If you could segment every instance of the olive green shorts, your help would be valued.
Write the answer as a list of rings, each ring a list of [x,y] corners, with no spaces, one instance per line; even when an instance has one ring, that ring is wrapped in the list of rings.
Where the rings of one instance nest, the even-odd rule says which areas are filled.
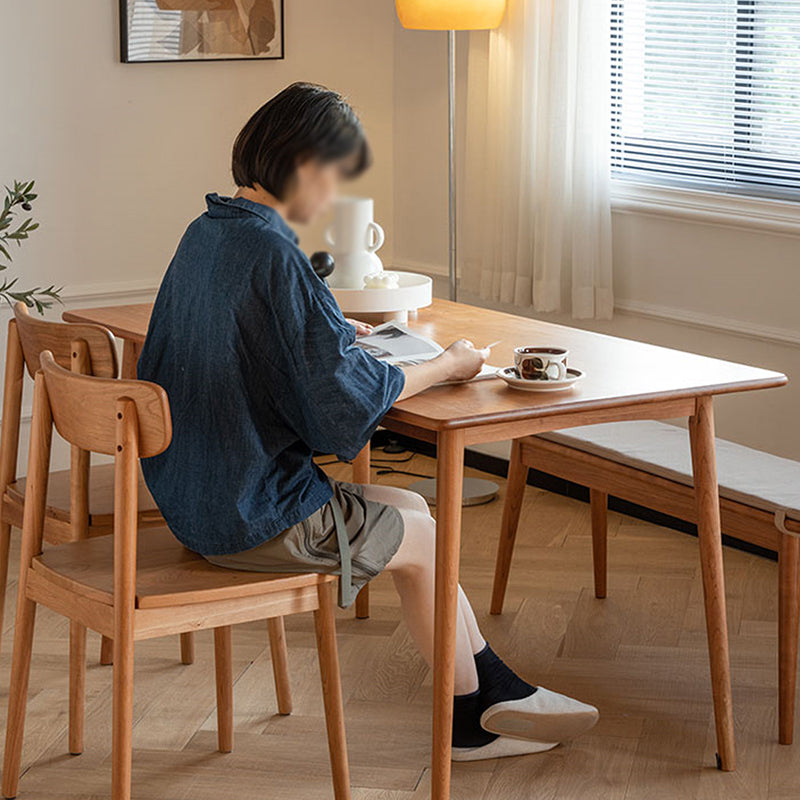
[[[404,527],[402,516],[396,507],[365,499],[361,485],[330,479],[333,491],[332,499],[308,518],[292,526],[275,537],[254,548],[234,554],[205,556],[208,561],[218,566],[237,570],[263,572],[299,572],[341,574],[341,570],[333,512],[330,505],[337,502],[341,510],[351,549],[352,577],[352,597],[367,583],[383,570],[398,550],[403,539]]]

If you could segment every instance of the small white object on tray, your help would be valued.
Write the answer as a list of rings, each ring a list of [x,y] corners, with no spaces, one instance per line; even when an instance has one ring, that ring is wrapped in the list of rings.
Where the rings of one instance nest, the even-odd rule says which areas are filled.
[[[395,272],[387,271],[378,272],[372,273],[364,277],[364,289],[395,289],[399,288],[399,274]]]

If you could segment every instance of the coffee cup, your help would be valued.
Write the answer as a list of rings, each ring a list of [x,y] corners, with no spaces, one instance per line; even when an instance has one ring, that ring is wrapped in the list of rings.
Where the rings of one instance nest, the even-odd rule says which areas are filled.
[[[526,380],[563,380],[567,375],[567,362],[568,350],[556,347],[542,347],[522,346],[514,349],[515,367],[520,377]]]

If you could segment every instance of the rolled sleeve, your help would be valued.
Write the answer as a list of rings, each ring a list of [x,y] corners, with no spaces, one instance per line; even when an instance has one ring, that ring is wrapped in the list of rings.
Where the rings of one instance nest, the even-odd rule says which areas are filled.
[[[271,397],[271,403],[287,424],[308,447],[350,460],[363,448],[404,387],[406,375],[398,368],[380,361],[355,346],[355,330],[344,318],[329,289],[316,275],[307,261],[296,258],[287,263],[279,283],[273,283],[279,272],[270,270],[271,284],[255,293],[266,306],[248,312],[246,327],[254,333],[250,339],[259,351],[263,391]]]
[[[399,368],[379,361],[346,340],[350,337],[337,324],[321,323],[321,317],[308,328],[300,346],[293,349],[292,395],[298,401],[287,410],[292,424],[307,444],[315,450],[332,453],[347,460],[353,459],[365,445],[404,387],[405,375]]]

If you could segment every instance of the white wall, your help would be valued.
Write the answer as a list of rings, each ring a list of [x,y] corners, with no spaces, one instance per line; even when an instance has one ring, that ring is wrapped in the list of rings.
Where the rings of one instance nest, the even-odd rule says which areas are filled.
[[[656,213],[635,211],[619,206],[613,216],[615,289],[619,310],[610,323],[574,322],[564,315],[540,316],[568,324],[577,324],[599,331],[780,370],[798,379],[787,388],[722,398],[717,401],[718,432],[721,436],[800,460],[800,236],[750,227],[745,223],[723,224],[703,218],[682,218],[665,209]],[[442,34],[422,34],[397,28],[395,38],[395,263],[442,273],[447,265],[446,44]],[[464,92],[466,38],[459,38],[459,91]]]
[[[5,80],[0,113],[0,182],[36,177],[40,193],[35,212],[43,227],[20,254],[18,263],[30,281],[62,283],[71,292],[138,281],[156,285],[187,222],[204,209],[203,195],[209,191],[230,192],[229,159],[233,138],[252,111],[289,82],[300,79],[321,82],[347,93],[361,114],[375,151],[375,166],[353,189],[376,196],[376,212],[392,231],[392,45],[394,11],[391,3],[363,0],[285,0],[286,58],[282,61],[134,64],[119,64],[117,2],[54,2],[50,0],[5,0],[0,6],[0,29],[4,32],[0,63]],[[302,243],[310,249],[321,243],[314,231],[305,232]]]
[[[233,137],[252,109],[293,79],[324,82],[349,94],[362,116],[375,150],[375,166],[353,189],[376,197],[376,217],[387,230],[387,243],[381,253],[386,263],[443,270],[447,262],[446,151],[446,38],[443,34],[402,30],[389,0],[286,0],[286,60],[280,61],[126,65],[118,63],[116,2],[54,3],[50,0],[8,0],[0,5],[0,28],[5,34],[0,67],[9,80],[3,90],[0,132],[0,182],[36,177],[41,195],[35,211],[43,226],[18,254],[16,263],[26,282],[64,284],[69,305],[108,304],[147,299],[158,282],[186,223],[202,210],[206,190],[229,191],[228,157]],[[772,367],[800,377],[800,329],[796,309],[800,276],[800,238],[771,233],[619,211],[614,217],[616,290],[623,310],[613,322],[591,327],[621,335]],[[718,404],[721,435],[800,459],[800,388],[790,388],[725,399]],[[318,228],[300,233],[307,252],[321,246]],[[464,87],[466,37],[459,34],[459,91]],[[790,334],[786,343],[769,339],[776,328]],[[676,316],[693,318],[695,325],[672,319]],[[738,331],[724,330],[730,319]]]
[[[322,82],[347,94],[361,116],[375,152],[375,165],[352,189],[376,197],[376,215],[388,230],[385,253],[391,261],[393,205],[393,3],[370,0],[285,0],[285,61],[268,61],[149,64],[119,63],[117,0],[62,2],[51,0],[2,0],[0,7],[0,72],[5,79],[0,101],[0,184],[35,178],[40,196],[34,208],[41,227],[15,256],[15,266],[25,284],[63,284],[68,305],[110,304],[150,299],[188,222],[204,210],[204,194],[209,191],[230,192],[229,158],[234,136],[257,106],[293,80]],[[322,246],[320,226],[299,232],[307,253]],[[3,351],[6,317],[0,309]]]

